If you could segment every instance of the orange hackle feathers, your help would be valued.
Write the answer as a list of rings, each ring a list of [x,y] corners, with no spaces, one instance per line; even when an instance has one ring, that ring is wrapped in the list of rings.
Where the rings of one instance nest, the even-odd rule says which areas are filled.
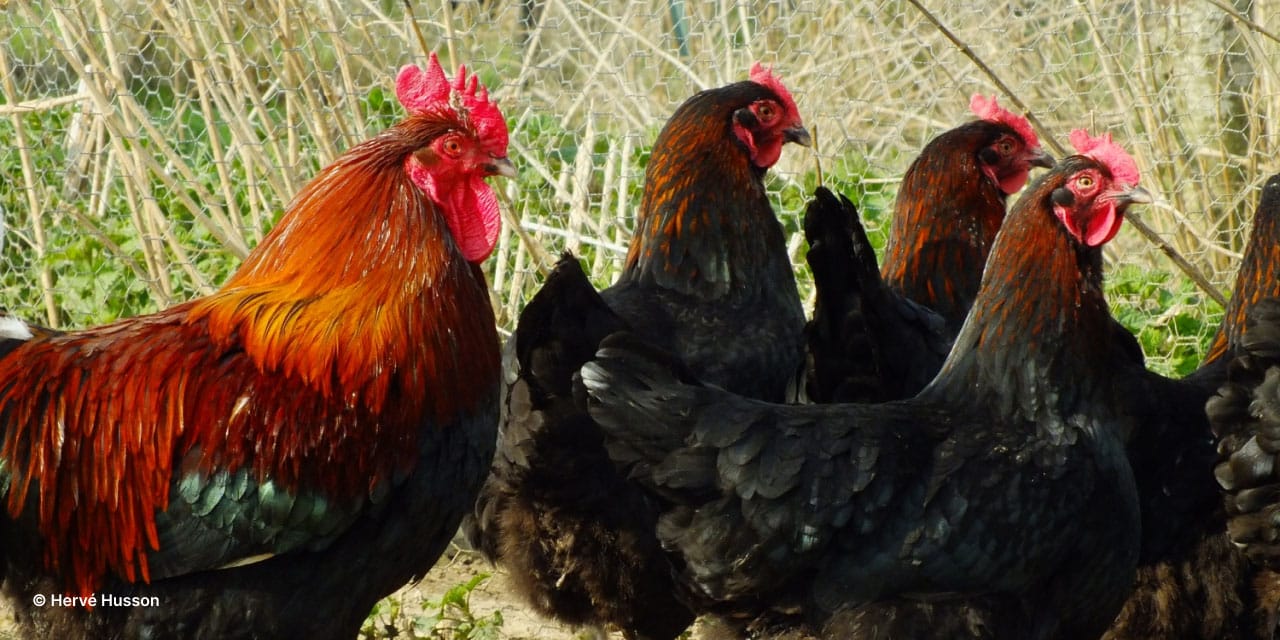
[[[768,233],[758,228],[761,219],[777,220],[764,197],[761,173],[768,167],[754,166],[749,152],[735,135],[726,132],[726,124],[733,125],[737,112],[761,100],[781,101],[790,121],[799,122],[793,101],[777,77],[757,64],[752,71],[750,80],[696,93],[677,108],[656,138],[645,174],[645,187],[625,265],[624,279],[655,277],[665,287],[690,286],[709,298],[719,298],[735,286],[750,287],[760,283],[730,283],[738,268],[765,260],[769,253],[762,246]],[[774,142],[781,148],[781,134]]]
[[[269,480],[286,490],[317,490],[333,501],[357,501],[416,464],[418,433],[445,425],[474,407],[496,387],[499,362],[494,320],[482,274],[458,252],[440,211],[404,171],[404,158],[460,123],[434,112],[417,114],[346,153],[304,188],[268,235],[218,293],[155,314],[81,332],[25,343],[0,362],[0,418],[5,430],[1,455],[13,480],[6,505],[14,518],[33,513],[44,541],[46,566],[64,576],[68,589],[88,596],[110,572],[132,581],[152,578],[146,554],[158,546],[156,513],[165,510],[177,474],[249,469],[256,481]]]
[[[1006,212],[1006,196],[984,176],[975,156],[990,136],[978,121],[947,131],[930,141],[905,173],[895,202],[889,241],[881,266],[881,274],[887,284],[907,297],[936,311],[957,331],[977,292],[983,267]]]

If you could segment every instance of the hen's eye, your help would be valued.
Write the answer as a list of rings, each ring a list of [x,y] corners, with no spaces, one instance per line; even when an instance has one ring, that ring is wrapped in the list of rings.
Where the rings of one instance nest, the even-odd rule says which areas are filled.
[[[1006,156],[1011,155],[1014,151],[1014,144],[1008,140],[1004,140],[999,143],[998,149],[1001,154]]]
[[[1091,176],[1087,175],[1082,175],[1077,178],[1076,181],[1077,186],[1083,189],[1091,188],[1094,184],[1094,180]]]
[[[772,120],[776,115],[776,110],[772,104],[765,102],[759,104],[757,110],[757,114],[760,119],[765,121]]]

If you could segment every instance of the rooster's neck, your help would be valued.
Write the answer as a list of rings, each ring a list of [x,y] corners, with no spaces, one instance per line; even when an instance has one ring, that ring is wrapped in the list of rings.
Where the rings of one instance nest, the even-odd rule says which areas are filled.
[[[473,402],[486,386],[479,383],[496,375],[494,322],[482,274],[461,256],[439,211],[405,175],[400,156],[385,151],[376,137],[329,166],[301,192],[275,227],[219,292],[193,304],[189,322],[204,322],[215,343],[243,350],[264,371],[291,376],[324,395],[379,413],[391,396],[430,417],[442,419]],[[412,380],[415,389],[398,389]]]

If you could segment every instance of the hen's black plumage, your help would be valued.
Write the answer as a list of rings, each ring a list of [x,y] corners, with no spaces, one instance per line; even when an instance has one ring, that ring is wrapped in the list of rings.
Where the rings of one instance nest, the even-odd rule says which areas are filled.
[[[1020,199],[999,237],[972,312],[939,376],[916,398],[876,405],[772,405],[691,383],[694,373],[626,332],[605,340],[595,360],[581,370],[593,416],[605,431],[609,452],[662,499],[677,504],[660,517],[659,536],[687,564],[681,578],[700,608],[761,619],[800,607],[815,629],[840,621],[840,612],[885,599],[989,599],[991,625],[1031,638],[1098,636],[1108,626],[1129,591],[1139,551],[1137,495],[1123,445],[1134,425],[1119,407],[1115,382],[1133,362],[1114,347],[1109,313],[1101,292],[1101,251],[1081,245],[1055,218],[1051,207],[1086,174],[1096,185],[1105,175],[1092,159],[1073,156],[1052,171]],[[1070,215],[1080,225],[1096,224],[1101,189],[1075,199]],[[1139,198],[1119,185],[1107,197]],[[1026,273],[1044,274],[1029,282]]]
[[[1264,188],[1232,298],[1224,311],[1224,322],[1216,337],[1209,357],[1228,363],[1223,368],[1226,381],[1206,407],[1222,460],[1215,470],[1218,481],[1227,492],[1226,508],[1229,513],[1232,539],[1248,546],[1250,553],[1262,557],[1271,556],[1270,538],[1280,539],[1280,531],[1268,523],[1271,513],[1277,509],[1272,493],[1280,496],[1280,475],[1271,456],[1279,450],[1272,430],[1279,424],[1269,419],[1272,368],[1280,366],[1280,303],[1273,299],[1280,296],[1280,190],[1279,174],[1270,178]]]
[[[572,258],[563,260],[523,313],[507,351],[505,416],[492,474],[480,496],[467,536],[508,572],[517,591],[541,613],[575,625],[617,625],[628,638],[673,639],[693,621],[693,613],[674,597],[669,563],[654,534],[656,515],[641,489],[618,474],[603,449],[599,429],[570,395],[573,372],[593,354],[601,338],[623,325],[679,355],[705,380],[751,397],[780,401],[801,370],[803,314],[781,227],[766,196],[762,179],[785,141],[808,142],[793,103],[777,81],[765,78],[698,93],[680,106],[657,138],[646,174],[645,191],[624,273],[616,284],[597,294]]]

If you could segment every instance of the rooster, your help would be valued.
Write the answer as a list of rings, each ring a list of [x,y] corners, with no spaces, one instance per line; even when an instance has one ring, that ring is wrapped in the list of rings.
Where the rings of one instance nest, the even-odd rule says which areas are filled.
[[[374,602],[428,570],[447,544],[485,476],[494,446],[498,410],[499,348],[488,290],[479,265],[493,250],[500,225],[495,195],[484,178],[515,173],[507,157],[507,126],[482,86],[462,69],[451,83],[433,55],[426,70],[407,65],[397,77],[397,93],[409,117],[349,151],[319,173],[290,203],[279,222],[217,293],[156,313],[82,331],[25,340],[0,361],[0,416],[6,516],[1,526],[4,587],[28,636],[48,637],[253,638],[270,637],[353,638]],[[33,597],[75,597],[76,606],[34,607]]]
[[[911,397],[935,376],[976,295],[982,270],[1005,215],[1007,197],[1024,187],[1032,167],[1052,167],[1054,159],[1043,150],[1029,120],[1000,106],[996,99],[973,94],[969,106],[978,118],[931,139],[904,175],[896,200],[890,238],[882,268],[877,270],[875,254],[860,226],[854,206],[820,187],[807,208],[804,228],[811,247],[807,257],[817,288],[814,317],[806,329],[810,357],[806,392],[815,401],[876,401]],[[874,366],[866,365],[867,356],[874,358]]]
[[[781,228],[766,194],[763,179],[787,142],[810,143],[794,100],[777,75],[757,64],[747,80],[696,94],[678,107],[654,142],[633,239],[619,281],[598,294],[572,256],[563,259],[525,309],[505,353],[507,382],[502,432],[491,476],[482,490],[467,537],[507,571],[515,590],[539,613],[573,625],[616,626],[628,637],[662,640],[676,637],[693,621],[693,614],[674,597],[667,560],[654,534],[655,515],[646,495],[616,472],[601,446],[600,433],[571,393],[572,376],[606,334],[625,326],[677,353],[706,380],[751,397],[780,402],[801,369],[804,316]]]
[[[682,560],[681,583],[700,608],[727,615],[766,616],[772,611],[800,609],[824,637],[850,637],[840,625],[841,613],[885,598],[984,598],[1004,604],[993,616],[1007,638],[1083,638],[1099,636],[1115,616],[1131,586],[1138,555],[1139,506],[1124,446],[1135,424],[1122,410],[1116,384],[1132,360],[1117,356],[1102,287],[1102,246],[1116,234],[1127,205],[1151,200],[1138,183],[1137,164],[1107,136],[1095,138],[1076,130],[1071,138],[1078,151],[1039,179],[1016,203],[995,243],[971,311],[938,377],[912,399],[872,405],[776,405],[703,385],[677,359],[624,331],[609,337],[580,374],[591,417],[603,428],[610,456],[661,499],[674,504],[659,518],[659,536]]]

